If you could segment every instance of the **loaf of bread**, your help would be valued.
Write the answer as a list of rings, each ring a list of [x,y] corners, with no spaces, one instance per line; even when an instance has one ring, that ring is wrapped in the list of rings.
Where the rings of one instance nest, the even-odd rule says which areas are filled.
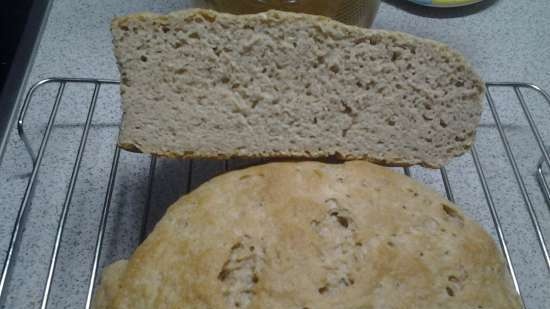
[[[442,44],[401,33],[366,29],[345,25],[323,17],[275,11],[239,16],[204,10],[187,10],[164,15],[145,13],[115,18],[112,24],[115,52],[121,75],[123,118],[119,140],[120,146],[126,149],[174,157],[205,158],[256,157],[287,157],[365,159],[383,164],[405,166],[419,164],[430,167],[440,167],[452,158],[466,152],[473,143],[482,108],[483,83],[461,55]]]
[[[166,309],[170,308],[247,309],[389,309],[442,309],[520,309],[519,299],[510,281],[499,250],[492,239],[481,226],[469,219],[449,201],[410,178],[387,169],[364,161],[353,161],[342,164],[326,164],[317,162],[273,163],[227,173],[209,181],[171,206],[152,232],[129,259],[117,262],[105,269],[94,302],[94,309]]]

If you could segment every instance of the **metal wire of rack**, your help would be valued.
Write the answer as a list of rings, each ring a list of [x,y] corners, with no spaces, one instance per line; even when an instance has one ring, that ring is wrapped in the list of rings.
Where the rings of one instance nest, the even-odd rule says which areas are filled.
[[[0,282],[0,305],[6,294],[9,275],[18,254],[17,250],[24,223],[24,219],[29,207],[36,181],[59,109],[65,89],[68,84],[87,84],[93,86],[93,94],[89,104],[87,114],[62,208],[58,221],[47,274],[45,281],[40,305],[41,309],[47,308],[52,286],[52,282],[59,259],[59,252],[66,222],[87,141],[99,94],[102,88],[108,85],[118,86],[117,80],[75,78],[49,78],[38,82],[30,88],[22,104],[17,122],[17,132],[32,161],[32,171],[28,179],[12,230],[7,251],[5,255]],[[492,93],[493,89],[507,87],[513,90],[527,120],[532,133],[542,154],[536,165],[537,169],[535,174],[546,202],[550,206],[550,188],[544,170],[545,166],[550,167],[550,156],[538,127],[521,90],[529,89],[535,91],[550,105],[550,95],[536,85],[525,83],[499,82],[501,83],[487,83],[486,99],[512,171],[531,221],[546,268],[550,272],[550,258],[544,234],[531,197],[528,191],[498,112]],[[35,152],[24,129],[25,118],[32,98],[37,90],[45,84],[58,84],[56,96],[38,150]],[[121,149],[116,147],[113,155],[94,248],[92,265],[90,267],[85,308],[90,309],[99,269],[103,243],[121,155]],[[521,298],[523,307],[526,308],[514,265],[494,198],[485,169],[477,149],[474,145],[471,150],[471,155],[496,232],[497,237],[515,288]],[[158,157],[150,156],[147,186],[147,198],[140,237],[144,240],[150,208],[155,171]],[[440,168],[440,175],[447,198],[454,202],[455,197],[446,168]],[[190,191],[191,185],[193,161],[189,161],[189,166],[185,191]],[[411,177],[411,169],[403,168],[403,173]],[[230,169],[226,160],[222,170]]]

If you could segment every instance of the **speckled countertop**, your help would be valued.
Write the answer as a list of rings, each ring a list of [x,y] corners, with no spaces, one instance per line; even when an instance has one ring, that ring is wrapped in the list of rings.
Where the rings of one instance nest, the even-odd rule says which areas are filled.
[[[519,1],[513,0],[487,1],[467,9],[441,10],[425,9],[396,0],[387,0],[381,6],[374,28],[404,31],[444,42],[465,54],[484,79],[490,81],[528,81],[550,90],[550,0]],[[29,206],[15,263],[7,284],[6,297],[2,308],[36,308],[40,306],[57,226],[85,118],[86,106],[91,98],[93,86],[68,84]],[[120,113],[117,86],[105,86],[101,89],[84,158],[68,214],[48,303],[50,308],[83,308],[85,301],[98,225],[111,163]],[[112,16],[146,10],[162,12],[198,5],[184,0],[143,0],[111,1],[54,0],[49,15],[25,89],[38,80],[54,76],[72,77],[119,78],[112,53],[109,25]],[[531,309],[550,308],[550,276],[533,228],[490,114],[486,112],[484,116],[477,143],[527,307]],[[149,156],[122,152],[111,209],[108,220],[100,267],[119,258],[127,257],[138,244],[147,197]],[[540,154],[519,106],[511,91],[494,91],[496,103],[545,237],[550,238],[550,210],[542,197],[534,176],[535,166]],[[14,131],[10,138],[8,149],[0,168],[0,248],[2,263],[17,212],[32,166],[24,147]],[[477,219],[495,236],[495,230],[470,154],[452,161],[448,168],[457,201],[466,212]],[[161,216],[165,208],[187,189],[188,162],[160,159],[155,172],[148,228]],[[36,152],[55,95],[56,85],[52,84],[40,88],[34,97],[25,122],[25,128]],[[532,109],[544,137],[550,141],[550,107],[531,91],[525,91],[525,96]],[[223,170],[223,162],[198,161],[193,164],[192,188]],[[413,168],[413,176],[442,191],[439,172]]]

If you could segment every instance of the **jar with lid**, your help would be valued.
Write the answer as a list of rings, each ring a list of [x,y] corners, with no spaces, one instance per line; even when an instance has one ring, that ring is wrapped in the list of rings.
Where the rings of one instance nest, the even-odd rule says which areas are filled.
[[[272,9],[297,12],[327,16],[342,22],[349,24],[367,27],[371,25],[377,12],[381,0],[209,0],[210,6],[218,11],[236,14],[245,14],[256,13]]]

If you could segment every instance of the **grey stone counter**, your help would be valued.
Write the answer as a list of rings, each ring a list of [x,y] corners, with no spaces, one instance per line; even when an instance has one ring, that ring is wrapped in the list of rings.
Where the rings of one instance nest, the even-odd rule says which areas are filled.
[[[472,8],[447,10],[426,9],[393,0],[382,3],[374,28],[403,31],[444,42],[465,54],[484,79],[490,81],[531,81],[550,91],[550,0],[521,1],[511,0],[489,1]],[[71,85],[67,87],[29,206],[15,263],[7,287],[3,308],[36,308],[40,306],[57,227],[86,114],[86,109],[93,92],[93,85]],[[48,304],[50,308],[82,308],[85,302],[98,226],[113,154],[120,114],[117,86],[103,86],[100,92],[87,146],[67,218]],[[55,76],[119,79],[111,47],[109,24],[112,16],[145,10],[164,12],[198,5],[184,0],[79,1],[75,0],[54,0],[50,11],[25,90],[40,79]],[[550,277],[528,213],[489,112],[486,111],[478,136],[477,144],[527,307],[531,309],[550,308]],[[105,237],[100,267],[117,259],[127,257],[139,243],[146,203],[150,160],[148,156],[122,152]],[[495,90],[494,98],[545,236],[550,239],[550,212],[541,195],[533,173],[540,153],[513,93],[508,90]],[[0,171],[0,248],[2,263],[18,208],[32,167],[30,159],[17,135],[13,131]],[[159,159],[155,174],[147,226],[149,231],[167,206],[186,190],[223,171],[223,162],[194,161],[191,183],[186,182],[190,162]],[[457,201],[466,212],[478,220],[496,237],[494,226],[470,154],[453,161],[447,168]],[[58,87],[54,83],[39,89],[34,97],[25,122],[25,128],[36,152]],[[550,140],[549,107],[533,91],[524,91],[545,139]],[[440,173],[413,167],[413,176],[443,192]],[[231,167],[244,162],[230,162]]]

